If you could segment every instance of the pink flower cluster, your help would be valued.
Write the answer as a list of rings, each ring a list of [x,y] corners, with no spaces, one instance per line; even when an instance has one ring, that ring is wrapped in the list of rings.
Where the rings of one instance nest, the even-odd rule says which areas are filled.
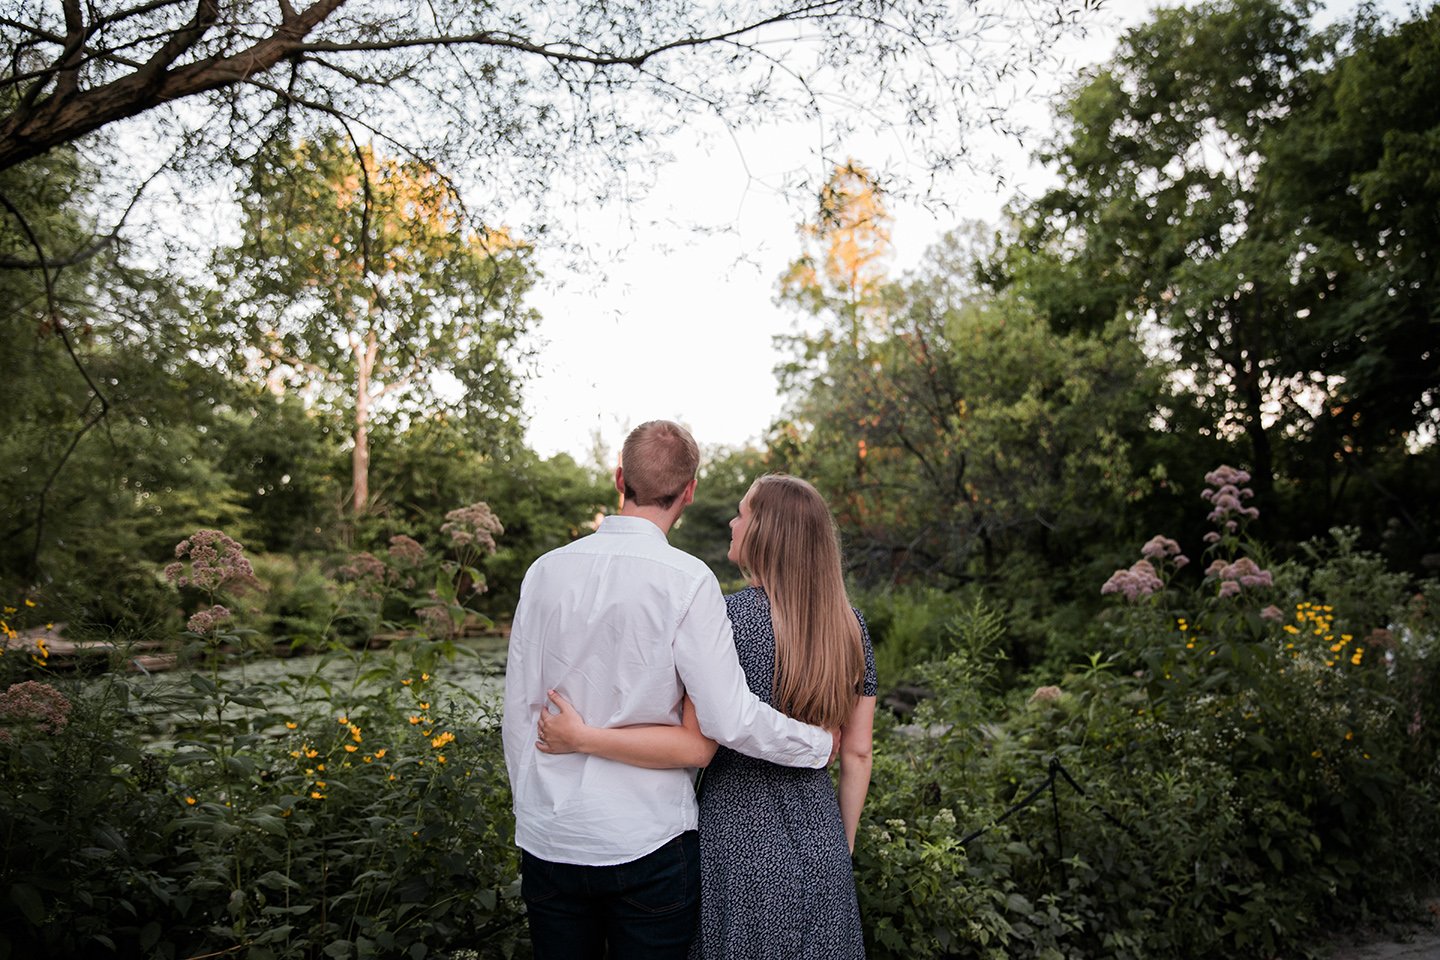
[[[340,568],[339,573],[343,579],[353,581],[363,580],[384,581],[387,572],[383,561],[368,552],[361,552],[351,557],[350,562]]]
[[[1123,594],[1127,600],[1132,603],[1149,596],[1162,589],[1164,585],[1149,560],[1141,559],[1127,569],[1115,571],[1101,588],[1101,594]]]
[[[448,605],[438,599],[432,591],[433,603],[419,608],[416,612],[421,624],[431,638],[450,637],[455,634],[456,628]]]
[[[67,725],[72,706],[66,697],[50,685],[35,681],[25,681],[10,686],[0,697],[0,715],[15,721],[33,722],[42,732],[57,733]]]
[[[441,533],[448,536],[453,547],[476,547],[488,554],[496,553],[495,537],[505,532],[503,526],[486,502],[478,501],[468,506],[451,511],[446,514],[446,521],[441,527]]]
[[[1218,579],[1220,583],[1219,597],[1223,599],[1239,595],[1243,588],[1273,587],[1273,578],[1270,572],[1259,567],[1254,561],[1247,557],[1242,557],[1233,561],[1215,559],[1206,570],[1206,580]]]
[[[1222,465],[1205,475],[1205,480],[1213,489],[1202,490],[1200,497],[1213,505],[1207,519],[1221,525],[1226,532],[1235,532],[1238,528],[1240,519],[1256,519],[1260,515],[1257,508],[1244,505],[1244,501],[1251,499],[1255,494],[1251,488],[1243,486],[1251,480],[1249,472]],[[1222,536],[1219,532],[1210,532],[1204,538],[1207,543],[1217,543]]]
[[[1172,561],[1177,569],[1184,567],[1191,561],[1181,553],[1181,549],[1177,541],[1157,534],[1144,544],[1141,549],[1142,558],[1154,562]]]
[[[190,632],[198,634],[208,634],[230,619],[232,611],[221,605],[213,605],[208,609],[199,611],[192,615],[187,622],[187,628]]]
[[[1050,685],[1036,688],[1030,697],[1027,702],[1031,704],[1037,704],[1056,703],[1062,698],[1062,689],[1058,686]]]
[[[390,538],[388,553],[392,559],[410,565],[418,565],[424,561],[425,555],[424,547],[411,537],[404,535],[397,535]]]
[[[217,530],[200,530],[175,546],[176,561],[166,566],[164,572],[166,579],[180,587],[190,586],[212,593],[223,588],[235,590],[257,585],[251,564],[243,555],[243,547],[235,540]],[[191,565],[186,575],[184,561],[188,558]]]

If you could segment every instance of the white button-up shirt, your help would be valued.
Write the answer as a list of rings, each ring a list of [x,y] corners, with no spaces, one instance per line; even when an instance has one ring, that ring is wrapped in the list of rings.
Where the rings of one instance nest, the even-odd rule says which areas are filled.
[[[764,704],[750,692],[737,659],[731,628],[717,582],[703,562],[671,546],[658,526],[640,517],[609,516],[595,533],[542,556],[527,572],[512,627],[506,673],[503,736],[507,767],[513,792],[517,845],[548,861],[600,866],[624,863],[646,855],[698,823],[692,769],[644,769],[585,754],[547,755],[536,749],[537,722],[551,688],[565,697],[592,727],[680,723],[683,697],[688,690],[704,734],[737,751],[790,766],[821,767],[828,761],[832,741],[827,731],[795,721]]]

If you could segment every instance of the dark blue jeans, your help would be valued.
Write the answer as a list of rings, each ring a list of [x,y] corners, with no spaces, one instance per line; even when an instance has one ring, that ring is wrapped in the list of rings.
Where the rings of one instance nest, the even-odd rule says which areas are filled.
[[[521,876],[535,960],[684,960],[694,935],[698,914],[700,877],[698,833],[690,831],[673,838],[657,850],[637,860],[613,866],[585,866],[545,861],[522,850]]]

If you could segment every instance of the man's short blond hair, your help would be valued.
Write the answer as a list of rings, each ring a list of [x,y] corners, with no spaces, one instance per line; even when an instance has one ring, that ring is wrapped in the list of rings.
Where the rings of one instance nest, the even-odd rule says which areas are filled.
[[[621,461],[623,473],[625,501],[636,506],[657,506],[669,509],[696,475],[700,458],[697,444],[688,430],[673,421],[653,420],[642,424],[630,432],[622,448]]]

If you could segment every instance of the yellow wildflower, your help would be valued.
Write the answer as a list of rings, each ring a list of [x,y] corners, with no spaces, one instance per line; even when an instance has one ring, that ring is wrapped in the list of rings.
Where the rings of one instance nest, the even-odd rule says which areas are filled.
[[[318,754],[318,750],[313,748],[309,748],[305,750],[305,757],[311,759],[315,758]]]
[[[375,757],[378,759],[383,759],[387,753],[387,749],[383,748],[375,752]]]
[[[353,744],[344,744],[344,750],[348,753],[353,753],[357,751],[358,747]]]
[[[416,715],[412,715],[407,719],[411,725],[416,725],[421,722],[421,718]]]
[[[288,720],[285,724],[286,729],[291,730],[297,729],[298,725],[297,723],[289,721]]]
[[[412,684],[413,680],[409,678],[401,679],[401,685],[407,687]]]
[[[325,795],[317,791],[312,791],[309,796],[313,799],[320,800],[325,798]]]
[[[428,673],[422,673],[421,680],[428,682],[431,678]]]
[[[186,796],[185,799],[186,804],[192,806],[196,804],[197,802],[196,798],[192,796]]]
[[[337,720],[338,724],[343,726],[349,724],[349,718],[345,715],[341,715]]]

